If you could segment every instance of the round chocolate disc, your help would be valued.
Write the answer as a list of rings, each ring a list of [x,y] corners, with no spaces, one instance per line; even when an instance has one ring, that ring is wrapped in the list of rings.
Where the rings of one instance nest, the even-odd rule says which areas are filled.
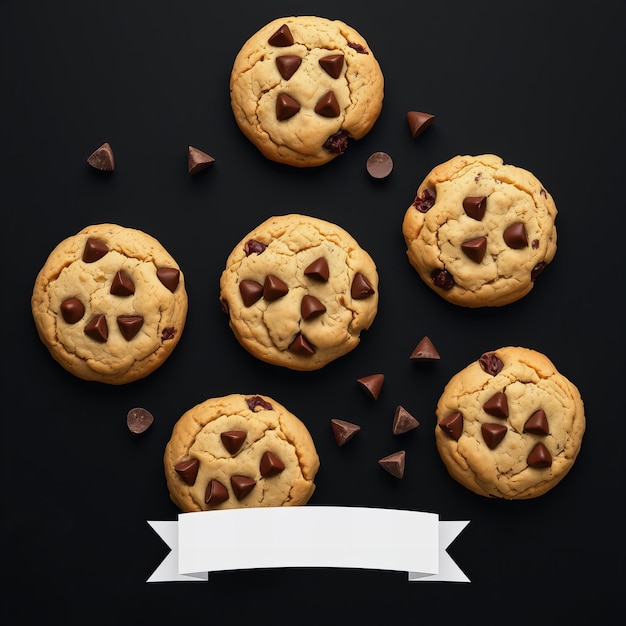
[[[391,172],[393,168],[393,162],[391,158],[387,153],[379,151],[374,153],[368,158],[366,166],[369,174],[372,178],[378,179],[382,179],[388,176]]]

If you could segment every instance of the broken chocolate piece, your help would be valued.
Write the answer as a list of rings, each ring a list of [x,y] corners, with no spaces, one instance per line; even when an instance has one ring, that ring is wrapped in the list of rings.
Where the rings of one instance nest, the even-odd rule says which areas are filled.
[[[256,412],[257,408],[264,410],[273,410],[273,406],[267,401],[257,395],[258,396],[253,396],[246,399],[246,402],[250,410]]]
[[[365,276],[361,273],[357,272],[353,280],[351,288],[351,294],[352,298],[357,299],[362,299],[368,297],[375,293],[373,288]]]
[[[333,54],[320,58],[319,63],[326,73],[335,79],[339,77],[343,68],[344,56],[343,54]]]
[[[100,259],[108,253],[108,247],[103,241],[92,237],[89,237],[86,242],[83,253],[82,260],[87,263],[91,263]]]
[[[244,476],[237,475],[230,478],[231,486],[237,500],[241,500],[250,493],[257,483],[254,479]]]
[[[548,449],[541,443],[537,443],[527,457],[527,462],[530,467],[539,468],[546,468],[551,466],[552,462],[552,458]]]
[[[455,284],[454,280],[451,274],[447,270],[436,268],[431,273],[431,279],[434,285],[445,290],[451,289]]]
[[[196,459],[191,459],[177,464],[174,468],[183,481],[188,485],[193,485],[196,479],[199,467],[199,461]]]
[[[276,57],[275,62],[278,70],[282,78],[286,80],[290,79],[300,66],[302,62],[302,58],[296,55],[283,55]]]
[[[344,420],[336,419],[331,419],[331,428],[337,445],[342,446],[355,436],[360,431],[361,427],[358,425]]]
[[[95,315],[86,325],[84,329],[84,334],[97,341],[103,343],[107,341],[108,337],[108,327],[105,315],[101,314],[99,315]]]
[[[534,282],[541,273],[542,273],[546,266],[546,263],[542,261],[535,265],[531,271],[531,281]]]
[[[440,421],[439,426],[448,436],[457,441],[458,441],[463,431],[463,416],[461,412],[454,412]]]
[[[481,355],[478,361],[480,365],[484,372],[494,376],[502,370],[504,365],[500,358],[493,352],[486,352]]]
[[[367,172],[373,179],[382,179],[387,177],[393,170],[393,160],[387,153],[380,151],[371,154],[366,163]]]
[[[472,260],[477,263],[481,262],[485,254],[487,242],[487,237],[481,236],[462,243],[461,247],[464,253]]]
[[[300,332],[289,346],[289,350],[295,354],[308,355],[315,353],[315,349]]]
[[[406,454],[404,450],[401,450],[378,460],[379,465],[389,473],[395,477],[401,479],[403,478],[405,469],[405,460]]]
[[[508,418],[508,403],[506,395],[504,392],[498,392],[491,397],[488,401],[484,403],[483,408],[488,414],[501,418]]]
[[[294,41],[292,34],[289,28],[285,23],[268,39],[268,43],[273,46],[280,47],[286,47],[292,45]]]
[[[409,111],[407,114],[407,119],[411,135],[414,138],[420,135],[434,120],[434,115],[422,112],[414,111]]]
[[[319,299],[314,296],[306,294],[303,298],[301,302],[301,315],[304,320],[307,320],[323,313],[326,311],[326,307],[324,305]]]
[[[385,377],[383,374],[373,374],[357,379],[357,382],[369,397],[374,400],[377,400],[381,392]]]
[[[246,256],[248,256],[253,253],[260,254],[266,249],[267,245],[256,240],[250,239],[244,245],[244,252]]]
[[[314,111],[321,116],[330,118],[339,116],[340,111],[340,107],[335,95],[334,92],[329,90],[320,98],[314,108]]]
[[[436,199],[436,195],[434,190],[428,189],[424,189],[421,194],[416,196],[413,202],[413,206],[421,213],[426,213],[435,203]]]
[[[121,315],[117,317],[117,325],[123,337],[128,341],[132,340],[136,336],[143,325],[144,321],[143,316],[129,315]]]
[[[144,432],[151,426],[154,421],[153,415],[147,410],[144,408],[138,407],[130,410],[127,414],[127,426],[130,431],[135,434],[139,434]]]
[[[220,482],[215,479],[211,479],[207,485],[205,493],[205,504],[212,506],[216,506],[228,500],[229,495],[225,486]]]
[[[495,449],[507,433],[507,427],[501,424],[489,423],[481,424],[481,432],[485,442],[490,449]]]
[[[329,268],[328,263],[325,257],[320,257],[307,266],[304,271],[304,274],[310,278],[311,278],[325,282],[327,282],[329,278]]]
[[[332,135],[324,142],[323,147],[327,150],[333,153],[338,154],[343,154],[346,150],[348,146],[348,136],[346,132],[341,130],[336,133]]]
[[[68,298],[61,303],[60,308],[63,319],[69,324],[75,324],[84,316],[85,308],[81,301],[77,298]]]
[[[163,267],[157,269],[157,276],[160,282],[173,293],[176,289],[179,283],[180,277],[180,271],[175,268],[167,268]]]
[[[358,53],[363,54],[369,54],[363,45],[358,43],[352,42],[348,42],[347,45],[353,49]]]
[[[546,436],[549,434],[549,425],[544,409],[539,409],[532,414],[524,424],[524,431],[535,435]]]
[[[482,220],[484,216],[486,208],[486,196],[475,196],[473,197],[466,197],[463,201],[463,207],[466,214],[470,217],[478,221]]]
[[[245,306],[250,307],[263,296],[264,286],[254,280],[244,279],[239,284],[239,290]]]
[[[267,275],[264,282],[263,289],[263,297],[265,300],[272,301],[280,298],[287,294],[289,290],[288,286],[279,278],[273,275]]]
[[[238,452],[246,438],[246,431],[238,430],[223,431],[220,435],[221,440],[224,446],[232,456]]]
[[[426,361],[430,362],[440,360],[440,356],[434,345],[428,336],[424,336],[417,344],[410,356],[410,360],[419,361]]]
[[[115,167],[113,151],[109,143],[105,142],[90,155],[87,159],[88,164],[97,170],[106,171],[113,171]]]
[[[192,146],[188,146],[188,171],[191,175],[197,173],[207,168],[216,161],[214,158],[206,153]]]
[[[395,411],[392,429],[393,434],[396,435],[403,434],[412,430],[418,427],[419,423],[406,409],[398,405]]]
[[[282,93],[277,96],[275,108],[276,112],[276,118],[280,121],[286,120],[294,116],[300,109],[299,103],[293,98],[287,94]]]
[[[527,232],[523,223],[521,222],[517,222],[506,228],[503,233],[503,239],[508,246],[513,249],[520,249],[528,246]]]
[[[277,455],[270,451],[266,451],[263,455],[260,462],[260,475],[266,478],[277,475],[285,469],[285,465]]]
[[[119,296],[127,296],[132,295],[135,291],[135,285],[130,275],[124,270],[118,270],[113,279],[110,289],[111,294]]]

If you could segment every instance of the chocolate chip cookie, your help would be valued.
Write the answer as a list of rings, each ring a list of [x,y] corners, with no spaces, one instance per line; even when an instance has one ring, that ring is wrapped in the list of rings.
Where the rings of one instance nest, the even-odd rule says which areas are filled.
[[[530,499],[544,494],[560,482],[570,470],[579,453],[586,424],[583,401],[577,387],[561,374],[546,356],[531,349],[520,347],[506,347],[485,353],[450,379],[440,398],[436,409],[437,423],[435,430],[436,444],[441,457],[451,476],[470,490],[482,496],[509,499]]]
[[[294,16],[276,19],[267,24],[246,41],[235,59],[230,76],[231,105],[236,122],[244,134],[268,159],[297,167],[318,166],[327,163],[345,152],[350,140],[359,140],[369,132],[380,115],[384,93],[384,78],[378,62],[365,39],[355,30],[343,22],[315,16]]]
[[[175,424],[164,454],[164,466],[167,485],[172,500],[183,512],[252,507],[305,505],[315,490],[314,480],[320,464],[313,440],[308,430],[302,421],[272,398],[262,395],[231,394],[223,397],[209,399],[188,410]]]
[[[519,167],[505,164],[497,155],[486,154],[478,156],[457,156],[435,167],[420,184],[415,198],[405,214],[402,227],[409,261],[429,287],[449,302],[466,307],[501,306],[518,300],[530,292],[539,276],[555,256],[557,238],[555,224],[557,210],[552,197],[533,174]]]
[[[182,271],[174,259],[156,239],[142,231],[113,224],[99,224],[89,226],[59,243],[49,256],[36,279],[31,300],[32,312],[39,336],[53,357],[69,372],[82,379],[118,385],[131,382],[146,376],[163,364],[180,340],[186,320],[188,300]]]
[[[317,218],[299,214],[288,214],[269,218],[248,234],[236,245],[228,258],[220,280],[220,296],[223,309],[229,316],[230,326],[240,344],[256,357],[266,362],[297,370],[316,370],[352,350],[359,344],[362,332],[370,327],[378,310],[378,275],[374,261],[349,233],[339,226]]]

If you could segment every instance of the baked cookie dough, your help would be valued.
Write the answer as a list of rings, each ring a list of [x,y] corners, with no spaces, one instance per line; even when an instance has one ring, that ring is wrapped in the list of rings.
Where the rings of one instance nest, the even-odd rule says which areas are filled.
[[[429,287],[449,302],[468,307],[501,306],[518,300],[530,292],[537,278],[555,256],[557,238],[555,224],[557,210],[552,197],[533,174],[519,167],[504,164],[500,157],[490,154],[477,156],[457,156],[435,167],[419,186],[415,199],[405,214],[402,227],[410,263]]]
[[[68,371],[81,379],[118,385],[128,383],[147,376],[164,362],[179,342],[186,320],[188,301],[183,274],[178,264],[156,239],[142,231],[113,224],[99,224],[89,226],[58,244],[49,256],[36,278],[31,300],[32,312],[39,336],[55,360]]]
[[[298,167],[318,166],[327,163],[346,151],[350,140],[359,140],[369,132],[380,115],[384,93],[384,79],[379,63],[363,37],[355,30],[343,22],[315,16],[293,16],[276,19],[267,24],[246,41],[235,59],[230,76],[230,93],[232,110],[237,124],[246,137],[270,160]]]
[[[237,244],[229,256],[220,280],[220,297],[223,309],[229,316],[230,326],[240,344],[254,356],[266,362],[296,370],[316,370],[352,350],[359,344],[361,332],[369,328],[375,319],[378,306],[378,275],[374,261],[343,228],[323,220],[299,214],[288,214],[269,218],[248,234]]]
[[[576,386],[560,373],[546,356],[531,349],[520,347],[505,347],[484,354],[450,379],[440,398],[436,409],[437,423],[435,430],[436,444],[440,455],[451,476],[460,483],[479,495],[513,500],[530,499],[546,493],[562,480],[570,470],[580,450],[586,422],[583,402]]]
[[[263,395],[232,394],[222,397],[209,399],[188,410],[175,424],[164,454],[164,466],[167,485],[172,501],[184,512],[220,509],[277,506],[294,506],[307,504],[315,489],[314,480],[320,464],[314,443],[308,430],[302,421],[273,399]]]

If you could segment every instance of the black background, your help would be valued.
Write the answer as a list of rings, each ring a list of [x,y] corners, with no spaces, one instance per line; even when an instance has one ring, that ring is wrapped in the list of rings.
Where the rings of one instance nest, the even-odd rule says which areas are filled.
[[[621,607],[624,581],[624,360],[623,307],[625,2],[600,0],[588,6],[565,2],[363,2],[57,1],[0,0],[1,97],[0,200],[3,217],[3,318],[2,515],[3,623],[126,624],[216,623],[335,624],[343,614],[356,621],[437,619],[441,623],[566,623],[591,614],[601,623]],[[267,393],[307,423],[322,459],[311,504],[398,508],[439,513],[441,520],[471,520],[449,551],[472,583],[409,583],[404,572],[328,569],[226,571],[210,575],[208,583],[145,583],[169,550],[146,521],[177,519],[163,477],[162,454],[174,423],[183,412],[207,398],[231,393]],[[56,244],[87,225],[109,221],[143,230],[158,238],[180,264],[186,276],[190,308],[184,336],[169,360],[148,378],[119,388],[78,380],[55,363],[37,337],[29,306],[35,276]],[[296,372],[258,362],[237,344],[218,303],[219,277],[233,244],[268,216],[303,212],[344,226],[375,259],[381,280],[379,315],[355,351],[315,373]],[[490,152],[533,172],[554,197],[559,211],[557,256],[525,299],[500,309],[466,309],[449,304],[423,285],[406,258],[400,224],[421,180],[433,166],[454,156]],[[309,14],[344,20],[363,35],[382,66],[386,81],[383,111],[372,131],[329,165],[301,170],[269,162],[240,133],[230,111],[228,82],[233,60],[245,40],[272,18]],[[434,445],[434,408],[447,380],[483,352],[507,345],[522,345],[545,353],[580,390],[586,405],[587,429],[578,461],[564,481],[543,497],[521,502],[490,500],[467,491],[448,476]],[[389,179],[374,182],[365,171],[366,158],[377,149],[391,154],[395,167]],[[108,175],[88,167],[86,157],[106,140],[116,157],[116,171]],[[139,405],[155,415],[153,428],[138,437],[127,430],[126,412]],[[363,428],[351,443],[339,449],[331,435],[330,418],[355,422]],[[400,403],[420,421],[419,428],[400,437],[390,432],[394,409]],[[191,177],[187,171],[187,145],[194,145],[217,159],[210,169]],[[431,338],[443,358],[432,364],[410,362],[409,354],[425,334]],[[410,109],[434,113],[436,122],[416,140],[410,136],[405,114]],[[407,472],[401,481],[381,470],[377,459],[405,448]],[[364,396],[355,379],[373,373],[385,373],[384,389],[376,403]]]

